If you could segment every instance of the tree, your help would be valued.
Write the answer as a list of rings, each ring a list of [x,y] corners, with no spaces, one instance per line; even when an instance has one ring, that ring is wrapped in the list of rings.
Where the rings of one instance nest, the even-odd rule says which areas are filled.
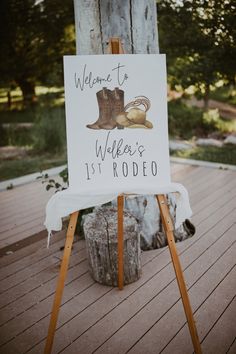
[[[69,25],[73,24],[73,4],[71,0],[63,1],[63,8],[59,0],[46,0],[42,1],[28,0],[4,0],[0,2],[0,41],[1,45],[0,56],[0,69],[1,85],[9,85],[13,82],[20,86],[25,101],[31,101],[35,95],[35,86],[36,82],[47,83],[52,72],[61,74],[62,61],[61,58],[63,50],[70,41],[72,52],[73,50],[73,42],[68,40],[65,35],[65,30]],[[62,82],[62,74],[61,77],[58,81]]]
[[[162,1],[158,1],[158,11],[160,38],[160,45],[161,51],[167,54],[170,82],[172,86],[179,84],[185,88],[193,84],[203,96],[205,101],[205,108],[207,108],[209,95],[210,86],[221,78],[229,82],[235,82],[235,78],[236,38],[236,27],[234,19],[236,7],[233,0],[227,0],[223,1],[215,0],[190,0],[177,2],[172,0],[166,0]]]

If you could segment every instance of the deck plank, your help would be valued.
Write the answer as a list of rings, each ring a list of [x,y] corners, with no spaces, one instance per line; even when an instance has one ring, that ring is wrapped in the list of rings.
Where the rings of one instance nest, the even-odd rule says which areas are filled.
[[[14,287],[10,282],[9,287],[11,287],[2,293],[0,299],[0,308],[4,307],[9,304],[41,286],[49,281],[53,279],[56,281],[57,276],[60,266],[60,260],[56,257],[51,257],[48,262],[41,271],[37,272],[37,271],[29,277],[25,277],[22,282],[17,282],[16,278]],[[74,269],[73,268],[86,260],[86,254],[84,249],[81,250],[71,255],[70,262],[70,268]],[[69,275],[67,279],[69,281],[70,277]]]
[[[209,252],[206,252],[195,262],[194,267],[188,269],[185,273],[186,283],[188,284],[189,294],[194,313],[201,305],[209,295],[222,281],[234,265],[234,255],[236,251],[236,247],[234,238],[230,229],[216,244],[210,248]],[[158,323],[151,328],[136,344],[129,353],[140,353],[145,351],[145,353],[151,353],[154,347],[160,353],[166,345],[176,334],[184,324],[186,321],[181,301],[178,301],[161,319]],[[202,335],[202,329],[196,315],[196,325],[199,330],[199,335]],[[203,271],[206,263],[208,267],[200,278],[198,273],[200,267]],[[186,353],[191,353],[194,347],[190,347]],[[231,238],[231,242],[227,244],[229,235]],[[210,257],[213,263],[209,266]],[[196,281],[195,278],[197,273],[198,278]],[[140,318],[145,315],[144,314],[140,314]],[[134,318],[135,323],[139,322]],[[161,311],[157,311],[158,315]],[[189,285],[193,282],[193,285]],[[127,332],[129,334],[129,328]],[[236,228],[234,228],[234,233]]]
[[[209,334],[203,342],[202,345],[203,350],[207,351],[207,353],[212,354],[224,354],[227,350],[235,338],[236,334],[235,317],[236,319],[236,297],[235,295],[232,301],[214,326],[211,330]]]
[[[89,275],[84,242],[75,243],[68,273],[54,344],[53,353],[115,353],[124,353],[128,351],[137,354],[145,352],[150,353],[192,353],[192,345],[183,310],[168,249],[153,250],[142,254],[142,277],[136,282],[127,286],[121,291],[95,283]],[[232,328],[232,321],[235,315],[235,299],[236,245],[235,241],[236,199],[236,172],[186,165],[172,164],[171,168],[173,180],[183,183],[189,189],[192,208],[194,212],[193,221],[197,228],[197,234],[192,238],[177,244],[179,252],[200,337],[203,342],[204,353],[215,353],[217,347],[223,354],[228,350],[231,354],[235,352],[235,332]],[[64,242],[64,232],[57,239],[55,235],[51,249],[45,250],[44,240],[32,244],[17,251],[13,254],[0,258],[0,288],[2,292],[0,299],[0,329],[1,333],[0,351],[4,353],[42,353],[47,331],[55,286],[62,253],[59,249]],[[16,230],[21,230],[20,237],[24,237],[27,224],[41,218],[46,198],[50,196],[44,191],[44,196],[40,199],[41,184],[36,181],[37,187],[33,184],[17,188],[3,194],[3,199],[8,206],[0,220],[0,241],[6,230],[10,242],[18,242]],[[10,222],[8,228],[9,209],[15,213],[15,226]],[[13,200],[19,199],[24,192],[22,210]],[[214,343],[216,337],[225,343],[216,347]],[[27,218],[22,217],[26,209],[29,213]],[[34,201],[39,195],[39,202],[36,206]],[[228,334],[224,336],[224,328],[228,330]]]
[[[58,233],[55,239],[55,242],[51,242],[51,246],[47,250],[45,240],[43,240],[36,245],[35,243],[28,247],[24,249],[27,252],[23,252],[20,250],[16,253],[12,254],[4,259],[9,261],[9,263],[3,262],[4,258],[2,257],[0,260],[0,281],[12,275],[17,273],[23,269],[27,268],[44,258],[46,258],[60,249],[64,245],[65,241],[65,230]],[[16,257],[20,252],[20,258]]]
[[[1,269],[5,272],[8,272],[8,267],[19,261],[20,262],[28,257],[30,257],[33,255],[37,254],[41,251],[45,253],[45,250],[47,246],[47,242],[46,238],[41,240],[37,240],[28,244],[27,244],[22,248],[17,250],[17,252],[13,252],[9,254],[1,256],[0,259],[0,271]],[[51,247],[54,243],[60,242],[63,239],[65,239],[65,231],[64,229],[58,232],[57,231],[56,237],[51,237],[50,243]]]
[[[131,294],[127,291],[134,292],[139,291],[141,293],[140,298],[137,302],[139,306],[140,301],[144,301],[145,297],[151,297],[152,295],[151,291],[156,292],[163,282],[167,285],[168,281],[174,281],[175,278],[167,249],[156,259],[153,259],[152,262],[148,263],[147,267],[143,267],[143,275],[139,281],[126,287],[121,294],[114,289],[104,298],[101,299],[84,311],[77,315],[76,314],[76,310],[72,319],[58,330],[55,341],[55,352],[59,352],[66,344],[69,337],[69,343],[89,328],[101,318],[114,309],[114,311],[122,300],[126,303],[127,297]],[[201,241],[201,248],[199,244],[198,251],[195,246],[193,251],[189,246],[188,248],[188,242],[185,242],[178,244],[178,248],[183,248],[184,259],[188,262],[191,263],[195,257],[197,257],[208,247],[210,247],[212,241],[208,234],[205,234],[205,238],[200,235]],[[231,213],[231,218],[227,220],[224,218],[215,228],[211,229],[211,236],[216,239],[224,232],[228,229],[228,224],[234,222],[235,218],[235,213]],[[42,350],[43,344],[39,344],[31,353],[40,353]],[[152,282],[152,287],[150,286],[143,288],[149,278]],[[78,299],[70,304],[72,308],[76,309],[77,301],[82,301]],[[60,322],[63,323],[63,315],[65,310],[62,308],[60,315]],[[158,274],[163,267],[162,276]],[[129,314],[129,306],[127,310],[124,315]],[[115,321],[117,324],[117,315],[120,320],[120,318],[117,314]],[[40,327],[46,324],[44,321]],[[183,261],[183,254],[180,259]],[[33,327],[29,332],[34,331]],[[137,290],[136,287],[141,287],[141,288]],[[117,296],[119,300],[117,304]],[[22,335],[30,335],[25,333]],[[165,270],[166,266],[168,271]]]
[[[46,229],[43,224],[45,219],[45,207],[47,202],[54,192],[54,191],[47,192],[44,185],[37,181],[24,186],[20,186],[8,191],[4,191],[0,192],[0,207],[1,211],[0,218],[0,249],[9,246],[29,237],[34,234],[38,234]]]
[[[236,352],[236,336],[233,341],[230,345],[229,349],[227,350],[227,354],[235,354]]]
[[[233,177],[230,181],[222,183],[222,185],[217,188],[218,189],[213,192],[215,193],[206,193],[205,197],[194,203],[193,208],[194,206],[194,214],[196,214],[202,210],[206,210],[210,207],[212,203],[215,203],[219,201],[223,197],[224,197],[226,194],[228,198],[236,189],[236,179]]]
[[[216,321],[220,317],[232,300],[235,295],[235,284],[236,270],[235,265],[229,272],[226,276],[219,284],[209,296],[198,308],[195,313],[195,316],[198,328],[199,336],[200,340],[202,340],[213,326]],[[189,331],[186,323],[181,328],[178,332],[175,328],[175,333],[168,343],[166,345],[162,352],[164,354],[173,354],[171,353],[180,354],[191,353],[192,349],[192,344],[189,335]],[[169,312],[169,317],[171,314]]]
[[[115,353],[124,353],[128,351],[132,345],[150,329],[173,305],[179,298],[179,294],[175,278],[172,277],[172,281],[167,283],[168,275],[165,271],[160,277],[142,287],[142,291],[139,297],[136,296],[126,300],[121,306],[115,308],[110,315],[105,317],[81,336],[66,349],[66,353],[74,353],[78,351],[93,353],[96,349],[97,353],[106,353],[115,348]],[[159,329],[151,331],[146,341],[139,342],[139,346],[133,348],[132,353],[151,353],[155,347],[158,353],[162,347],[161,338],[165,344],[172,329],[166,326],[167,332],[160,336],[158,334],[166,321],[160,321]],[[219,254],[212,252],[210,257],[207,252],[190,265],[185,272],[185,276],[189,287],[212,265]],[[181,315],[175,316],[173,322],[177,321],[178,325],[181,320],[185,323],[185,318],[182,306],[179,306]],[[189,297],[196,301],[201,301],[205,294],[193,294],[196,296],[191,296],[192,290]],[[217,270],[226,264],[224,258]],[[232,244],[232,240],[229,241],[225,235],[225,241],[229,242],[226,247]],[[181,257],[183,267],[186,268],[184,257]],[[164,278],[166,283],[160,288],[160,283]],[[97,350],[98,346],[104,342],[106,343]],[[209,289],[205,286],[204,292]],[[231,254],[236,248],[230,250]],[[148,296],[149,302],[147,299],[147,288],[148,290]],[[153,294],[149,290],[153,288]],[[207,284],[212,286],[211,282]],[[226,265],[228,270],[229,264]],[[222,274],[225,272],[221,269]],[[90,339],[88,344],[88,337]],[[194,301],[191,302],[195,305]]]
[[[61,253],[63,253],[59,250],[51,254],[48,254],[48,257],[43,257],[42,259],[38,260],[29,266],[25,267],[21,270],[17,272],[15,272],[8,277],[4,279],[0,282],[0,294],[4,293],[5,292],[9,289],[21,284],[26,280],[33,276],[38,274],[48,268],[54,266],[54,264],[60,262]]]

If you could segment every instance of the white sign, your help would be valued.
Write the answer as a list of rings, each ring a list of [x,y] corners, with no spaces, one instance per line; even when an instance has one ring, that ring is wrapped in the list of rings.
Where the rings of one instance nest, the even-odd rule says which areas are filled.
[[[167,91],[165,55],[152,55],[94,55],[64,56],[65,93],[69,182],[70,188],[77,193],[88,194],[98,194],[130,192],[142,193],[146,190],[156,189],[161,185],[166,185],[170,183],[170,175],[168,141],[167,110]]]

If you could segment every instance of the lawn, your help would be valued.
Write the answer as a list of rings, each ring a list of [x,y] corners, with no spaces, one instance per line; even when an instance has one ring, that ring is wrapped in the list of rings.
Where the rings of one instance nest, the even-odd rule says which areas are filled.
[[[181,151],[171,151],[171,156],[179,157],[189,159],[207,161],[215,162],[225,164],[236,165],[236,150],[235,146],[231,145],[226,145],[222,147],[206,146],[208,147],[202,146],[197,146],[189,150]]]
[[[41,171],[48,168],[58,166],[66,163],[66,148],[65,125],[64,94],[63,88],[56,88],[36,87],[37,101],[26,107],[24,106],[20,92],[18,89],[11,92],[11,108],[7,103],[7,94],[2,88],[0,91],[0,146],[9,146],[27,147],[25,154],[6,159],[0,156],[0,181],[13,178],[27,174]]]
[[[63,165],[67,162],[65,154],[60,155],[42,154],[40,155],[28,156],[23,159],[7,160],[0,160],[0,182],[10,179],[22,176],[28,174],[36,172],[40,172],[46,169]]]

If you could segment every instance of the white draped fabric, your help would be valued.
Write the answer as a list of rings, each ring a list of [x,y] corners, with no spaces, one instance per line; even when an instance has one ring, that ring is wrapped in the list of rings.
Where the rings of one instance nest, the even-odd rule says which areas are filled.
[[[48,231],[48,245],[52,231],[59,231],[62,227],[62,218],[76,211],[104,204],[113,200],[118,197],[119,194],[111,193],[100,195],[102,194],[85,195],[76,193],[68,188],[68,189],[53,195],[49,201],[46,208],[46,219],[44,224]],[[138,195],[152,195],[173,193],[177,193],[176,202],[176,210],[175,227],[177,228],[188,218],[192,215],[191,207],[190,206],[188,193],[184,186],[178,183],[171,183],[165,186],[160,186],[154,190],[150,190],[146,187],[138,193],[134,190],[130,189],[123,192],[126,196],[126,198],[133,198]]]

